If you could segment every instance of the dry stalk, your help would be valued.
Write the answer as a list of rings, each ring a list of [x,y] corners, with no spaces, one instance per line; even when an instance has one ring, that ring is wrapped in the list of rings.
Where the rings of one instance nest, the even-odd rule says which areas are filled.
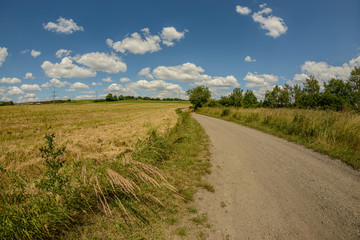
[[[84,186],[86,186],[86,172],[87,174],[86,168],[84,165],[82,168],[82,175]]]
[[[111,210],[109,204],[108,204],[105,196],[102,190],[98,180],[97,176],[94,176],[95,181],[94,186],[95,192],[99,199],[104,209],[105,214],[108,215],[108,214],[111,215]],[[96,188],[98,189],[101,194],[101,195],[97,192]]]
[[[135,191],[137,190],[139,191],[140,189],[134,182],[125,178],[115,171],[109,168],[108,167],[107,172],[110,178],[109,181],[115,185],[117,185],[123,192],[129,196],[130,195],[132,195],[135,199],[139,201],[138,197],[136,195]]]

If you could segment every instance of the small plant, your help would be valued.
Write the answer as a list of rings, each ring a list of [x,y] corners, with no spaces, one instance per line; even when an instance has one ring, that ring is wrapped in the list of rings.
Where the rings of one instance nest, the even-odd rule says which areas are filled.
[[[214,193],[215,191],[215,189],[213,185],[209,183],[200,183],[199,186],[205,189],[210,192]]]
[[[229,116],[231,111],[229,110],[231,109],[226,108],[224,109],[223,109],[221,113],[221,117],[228,116]]]
[[[182,227],[180,228],[179,228],[175,230],[175,234],[181,236],[186,236],[187,234],[187,228],[186,227]]]
[[[203,214],[201,215],[196,216],[198,217],[191,218],[191,222],[192,220],[195,224],[200,225],[201,225],[207,222],[208,221],[208,217],[207,214]]]
[[[39,182],[37,182],[36,187],[42,189],[46,191],[57,192],[63,190],[68,182],[68,178],[58,172],[64,166],[65,160],[62,155],[65,153],[66,148],[64,147],[57,148],[54,142],[55,134],[53,133],[51,134],[46,134],[45,137],[46,141],[46,145],[40,148],[41,156],[45,160],[44,165],[48,168],[44,175],[46,176]]]
[[[190,213],[196,213],[199,211],[194,207],[191,206],[187,208]]]

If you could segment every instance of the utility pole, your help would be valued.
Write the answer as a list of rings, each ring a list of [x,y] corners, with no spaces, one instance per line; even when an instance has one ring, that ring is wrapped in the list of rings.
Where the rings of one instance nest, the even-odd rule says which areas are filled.
[[[53,101],[55,101],[56,96],[55,89],[55,85],[53,88]]]

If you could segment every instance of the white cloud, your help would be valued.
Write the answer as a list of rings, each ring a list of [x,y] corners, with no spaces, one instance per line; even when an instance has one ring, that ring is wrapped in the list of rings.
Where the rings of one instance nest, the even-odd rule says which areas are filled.
[[[35,98],[36,96],[36,94],[34,93],[27,93],[27,95],[26,93],[24,97],[27,98]]]
[[[61,81],[55,78],[54,78],[50,80],[51,85],[57,88],[65,87],[67,84],[70,84],[66,81]]]
[[[253,91],[256,97],[260,99],[263,99],[266,91],[269,90],[273,89],[274,85],[278,80],[278,77],[274,75],[270,74],[264,74],[252,73],[248,72],[246,76],[242,79],[246,81],[247,81],[246,86],[246,87],[251,88],[258,88]]]
[[[247,81],[246,86],[247,87],[251,88],[256,87],[263,87],[268,86],[278,81],[278,77],[271,74],[260,74],[248,72],[246,76],[242,79],[246,81]]]
[[[52,86],[53,85],[49,82],[47,82],[43,84],[42,83],[41,87],[46,88],[48,88]]]
[[[7,48],[4,47],[0,47],[0,67],[1,67],[5,60],[8,55]]]
[[[17,78],[13,77],[15,78],[8,78],[4,77],[0,79],[0,83],[12,84],[16,84],[21,83],[21,80]]]
[[[56,63],[54,64],[48,61],[44,61],[41,67],[45,72],[45,73],[48,77],[57,78],[85,78],[92,77],[96,76],[96,72],[89,69],[83,68],[73,64],[73,61],[68,57],[64,57],[60,63]]]
[[[305,82],[306,79],[310,77],[306,74],[296,74],[295,73],[294,78],[293,80],[297,82]]]
[[[33,79],[36,78],[32,76],[34,75],[30,72],[27,72],[25,75],[24,79]]]
[[[1,101],[3,101],[7,102],[13,100],[11,98],[4,96],[1,98]]]
[[[161,36],[163,44],[167,45],[168,46],[173,46],[174,44],[174,40],[176,40],[178,41],[184,37],[186,30],[182,32],[178,32],[174,27],[164,27],[162,31]]]
[[[37,57],[42,54],[41,53],[40,51],[35,51],[37,50],[32,49],[30,53],[32,57],[36,58]]]
[[[253,59],[249,56],[247,56],[243,59],[247,62],[256,62],[256,59]]]
[[[114,84],[109,85],[105,91],[106,91],[113,94],[120,95],[134,95],[132,96],[139,95],[133,90],[128,88],[124,88],[121,84],[112,83]]]
[[[226,77],[213,77],[210,79],[205,80],[200,82],[196,82],[196,85],[203,85],[208,87],[212,89],[226,89],[238,87],[241,85],[237,82],[237,79],[233,76],[228,76]]]
[[[63,49],[59,49],[56,53],[57,54],[55,54],[57,58],[62,58],[70,55],[72,51],[70,50]]]
[[[24,94],[24,92],[19,88],[15,86],[11,87],[9,87],[8,90],[9,90],[7,94],[8,95],[12,96],[13,95],[17,95]]]
[[[359,67],[360,65],[360,56],[351,60],[347,63],[345,63],[341,66],[334,66],[327,64],[329,63],[323,62],[307,61],[301,66],[301,70],[303,74],[305,74],[309,76],[312,75],[318,80],[322,82],[326,82],[332,78],[337,78],[341,79],[346,80],[350,77],[351,72],[354,68],[355,66]],[[295,75],[294,79],[295,81],[295,77],[298,75]]]
[[[155,52],[161,50],[160,44],[159,44],[161,40],[159,36],[155,35],[151,35],[150,32],[148,28],[145,28],[141,30],[144,36],[144,38],[138,33],[137,32],[133,33],[130,37],[125,38],[121,41],[114,42],[113,40],[109,39],[106,40],[106,43],[117,52],[125,53],[126,51],[130,52],[134,54],[144,54],[147,52]]]
[[[110,74],[113,74],[121,72],[126,72],[127,70],[127,65],[123,62],[121,58],[115,55],[116,54],[109,55],[105,53],[95,52],[91,52],[93,53],[88,53],[81,56],[77,56],[74,58],[76,62],[87,66],[92,70],[97,71],[101,71],[106,72]]]
[[[236,12],[237,12],[242,15],[247,15],[251,13],[251,10],[247,7],[243,7],[239,5],[237,5],[236,8]]]
[[[120,78],[120,82],[124,83],[132,81],[128,78],[126,77],[122,77],[124,78]]]
[[[204,72],[204,69],[200,67],[188,62],[181,65],[173,66],[159,66],[153,70],[153,75],[159,79],[168,80],[173,80],[183,82],[192,82],[205,80],[211,77],[206,75],[202,75],[200,74]]]
[[[252,18],[255,22],[259,23],[261,28],[266,30],[269,31],[265,34],[267,35],[276,38],[282,35],[283,34],[285,34],[288,29],[288,28],[282,18],[276,16],[270,15],[268,14],[271,14],[272,10],[271,8],[266,8],[266,4],[263,4],[259,6],[262,9],[255,13],[253,13]]]
[[[93,99],[97,96],[93,95],[79,95],[81,96],[77,96],[76,95],[75,100],[86,99]]]
[[[99,82],[100,83],[92,82],[91,85],[94,86],[101,86],[103,84]]]
[[[163,98],[164,97],[178,97],[179,92],[183,94],[185,93],[181,87],[177,84],[168,83],[164,81],[160,80],[146,81],[148,80],[139,80],[139,81],[129,84],[127,87],[131,89],[149,92],[152,92],[153,97],[154,96]]]
[[[154,78],[150,73],[150,67],[146,67],[146,68],[141,69],[138,74],[139,76],[143,76],[147,78],[154,79]]]
[[[69,87],[68,91],[80,90],[81,88],[81,90],[85,89],[89,89],[89,86],[85,84],[80,82],[75,82],[77,83],[70,84],[70,89]]]
[[[38,84],[22,84],[20,88],[22,89],[20,90],[27,91],[41,91],[41,89]]]
[[[106,77],[108,78],[103,78],[102,81],[106,82],[111,83],[112,81],[111,77]]]
[[[92,90],[90,91],[80,91],[80,93],[87,94],[94,94],[97,92]]]
[[[84,31],[84,29],[82,26],[78,26],[73,20],[74,19],[67,19],[60,17],[57,19],[57,23],[51,22],[50,22],[46,24],[47,25],[43,24],[44,29],[58,33],[71,34],[76,31]]]

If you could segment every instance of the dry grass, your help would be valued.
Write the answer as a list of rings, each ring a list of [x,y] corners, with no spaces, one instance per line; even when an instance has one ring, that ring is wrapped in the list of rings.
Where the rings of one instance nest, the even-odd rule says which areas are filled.
[[[67,159],[95,159],[99,162],[115,158],[120,153],[133,146],[136,141],[145,137],[150,129],[156,129],[160,134],[175,125],[177,118],[175,110],[185,104],[173,103],[88,103],[86,104],[67,104],[0,107],[0,163],[6,169],[12,169],[24,171],[30,176],[36,176],[40,173],[38,167],[41,160],[38,150],[42,143],[46,132],[55,132],[57,145],[67,145]]]
[[[356,168],[360,168],[360,114],[353,112],[345,112],[298,109],[290,109],[282,108],[278,109],[262,108],[253,109],[235,108],[206,108],[199,109],[199,112],[210,116],[214,116],[269,132],[278,136],[287,138],[305,145],[319,151],[341,159]]]

